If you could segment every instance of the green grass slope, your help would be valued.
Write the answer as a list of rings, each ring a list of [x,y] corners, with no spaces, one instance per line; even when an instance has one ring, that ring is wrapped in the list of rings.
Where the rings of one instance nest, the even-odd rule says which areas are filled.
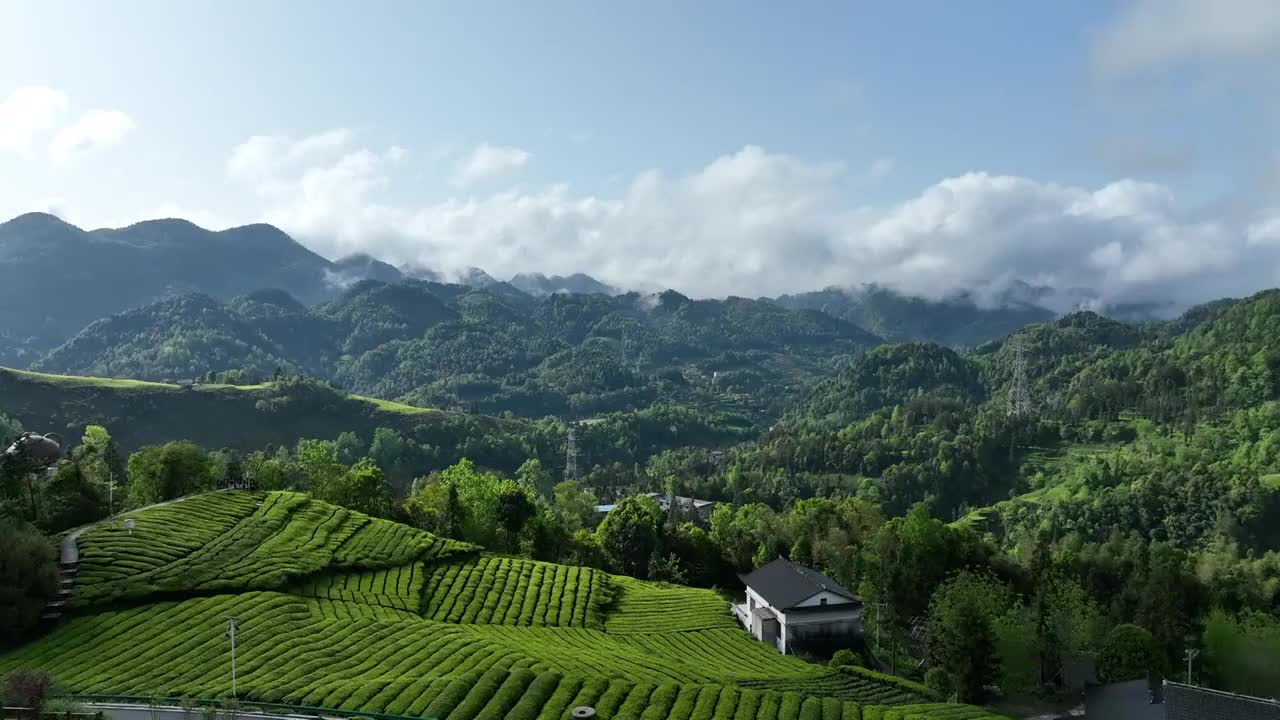
[[[377,427],[393,428],[406,436],[431,437],[430,444],[451,446],[480,431],[503,429],[516,434],[516,422],[436,411],[373,398],[342,394],[314,384],[274,383],[250,386],[200,385],[187,389],[171,384],[119,379],[57,375],[0,368],[0,411],[16,418],[26,427],[78,438],[86,424],[107,425],[114,439],[126,450],[182,437],[209,447],[235,447],[247,451],[271,445],[291,445],[301,438],[333,438],[347,430],[369,438]]]
[[[240,618],[236,661],[240,698],[250,702],[276,702],[452,720],[563,720],[575,705],[594,705],[601,717],[640,720],[905,720],[909,718],[994,719],[984,708],[931,702],[920,688],[857,671],[837,671],[778,654],[736,628],[725,603],[710,592],[615,577],[594,570],[479,554],[466,546],[289,493],[214,493],[139,513],[133,536],[113,528],[96,528],[82,536],[86,577],[100,578],[79,588],[73,616],[37,640],[0,657],[0,675],[16,669],[45,669],[73,693],[212,698],[229,694],[230,645],[224,634],[226,616]],[[130,603],[98,604],[91,599],[124,596]]]

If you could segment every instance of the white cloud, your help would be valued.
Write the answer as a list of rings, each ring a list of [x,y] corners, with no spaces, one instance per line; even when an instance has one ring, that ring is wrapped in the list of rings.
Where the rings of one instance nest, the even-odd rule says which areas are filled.
[[[1159,67],[1190,62],[1199,63],[1237,62],[1280,58],[1280,4],[1271,0],[1135,0],[1095,35],[1093,52],[1095,65],[1104,72],[1126,74]]]
[[[253,185],[262,195],[286,189],[280,185],[280,176],[325,160],[348,145],[352,138],[352,133],[344,127],[297,139],[287,136],[254,136],[234,148],[227,164],[228,175],[234,179]]]
[[[103,147],[117,144],[123,140],[125,136],[135,128],[135,123],[127,114],[116,110],[89,110],[75,122],[59,131],[50,142],[50,154],[55,161],[62,162],[79,153],[87,151],[95,147]]]
[[[509,146],[498,146],[482,143],[473,149],[471,153],[458,162],[452,181],[453,186],[465,188],[480,182],[502,176],[516,171],[524,167],[532,157],[531,153],[523,149]]]
[[[67,110],[69,103],[67,95],[60,91],[45,87],[24,87],[16,90],[0,102],[0,153],[30,154],[36,137],[53,126],[59,117]]]
[[[1026,178],[973,173],[945,179],[902,203],[886,207],[858,207],[844,194],[848,172],[841,163],[809,161],[748,146],[681,177],[646,170],[610,196],[575,193],[565,185],[457,197],[424,206],[385,201],[399,153],[340,147],[322,162],[271,175],[277,184],[265,216],[330,258],[360,250],[393,263],[410,263],[448,272],[476,265],[501,278],[526,270],[567,275],[582,270],[618,287],[670,287],[695,296],[765,295],[874,282],[934,298],[961,290],[995,292],[1015,279],[1061,288],[1092,287],[1107,301],[1154,299],[1194,302],[1269,286],[1280,255],[1280,243],[1265,243],[1280,232],[1263,222],[1189,216],[1163,185],[1124,180],[1093,189],[1058,185]]]

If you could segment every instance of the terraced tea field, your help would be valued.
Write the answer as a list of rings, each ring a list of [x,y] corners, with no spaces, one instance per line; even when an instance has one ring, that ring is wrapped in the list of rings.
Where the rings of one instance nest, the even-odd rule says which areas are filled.
[[[289,493],[216,493],[139,513],[133,535],[106,527],[82,535],[87,577],[72,617],[39,639],[0,658],[0,675],[16,669],[47,669],[65,689],[79,693],[215,698],[229,694],[230,645],[224,634],[226,616],[238,616],[237,683],[241,699],[455,720],[563,720],[575,705],[593,705],[601,718],[648,720],[900,720],[911,718],[993,719],[984,709],[930,702],[922,690],[853,672],[837,671],[778,654],[738,630],[723,600],[709,591],[642,582],[594,570],[479,554],[476,548]],[[128,603],[100,605],[106,599],[128,599]]]
[[[428,580],[429,594],[426,600],[425,617],[444,622],[527,626],[584,627],[603,628],[601,605],[609,600],[612,591],[604,574],[596,570],[508,558],[484,557],[464,562],[437,564]]]
[[[73,599],[79,605],[157,595],[229,590],[278,588],[293,580],[329,569],[382,569],[469,552],[475,548],[394,523],[328,504],[312,501],[302,493],[276,492],[261,496],[238,493],[215,493],[134,514],[135,529],[107,525],[90,530],[81,538],[83,578]],[[204,520],[211,503],[226,503],[226,511]],[[132,553],[140,560],[129,561]]]

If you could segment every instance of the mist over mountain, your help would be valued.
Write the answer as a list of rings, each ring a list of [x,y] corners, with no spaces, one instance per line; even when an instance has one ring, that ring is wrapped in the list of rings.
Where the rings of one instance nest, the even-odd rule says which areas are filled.
[[[392,284],[421,282],[489,289],[497,296],[518,306],[530,298],[544,298],[555,294],[616,296],[625,291],[582,273],[563,276],[521,271],[505,282],[476,267],[447,271],[411,264],[394,265],[364,252],[329,261],[272,225],[256,224],[213,232],[181,219],[152,220],[116,229],[84,230],[48,214],[30,212],[0,225],[0,362],[22,367],[96,320],[182,293],[200,293],[220,302],[265,289],[278,289],[307,307],[332,300],[363,280]],[[1184,308],[1168,301],[1108,305],[1090,288],[1055,288],[1013,280],[994,286],[953,293],[940,299],[922,299],[882,285],[853,285],[778,296],[775,303],[788,309],[821,311],[889,340],[924,340],[959,346],[977,344],[1069,311],[1088,309],[1129,321],[1171,318]]]

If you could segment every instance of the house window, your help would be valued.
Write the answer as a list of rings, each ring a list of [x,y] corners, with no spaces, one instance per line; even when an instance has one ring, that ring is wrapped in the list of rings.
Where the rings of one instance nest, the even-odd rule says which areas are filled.
[[[828,604],[828,599],[826,598],[821,598],[820,600],[820,604],[824,606]]]

